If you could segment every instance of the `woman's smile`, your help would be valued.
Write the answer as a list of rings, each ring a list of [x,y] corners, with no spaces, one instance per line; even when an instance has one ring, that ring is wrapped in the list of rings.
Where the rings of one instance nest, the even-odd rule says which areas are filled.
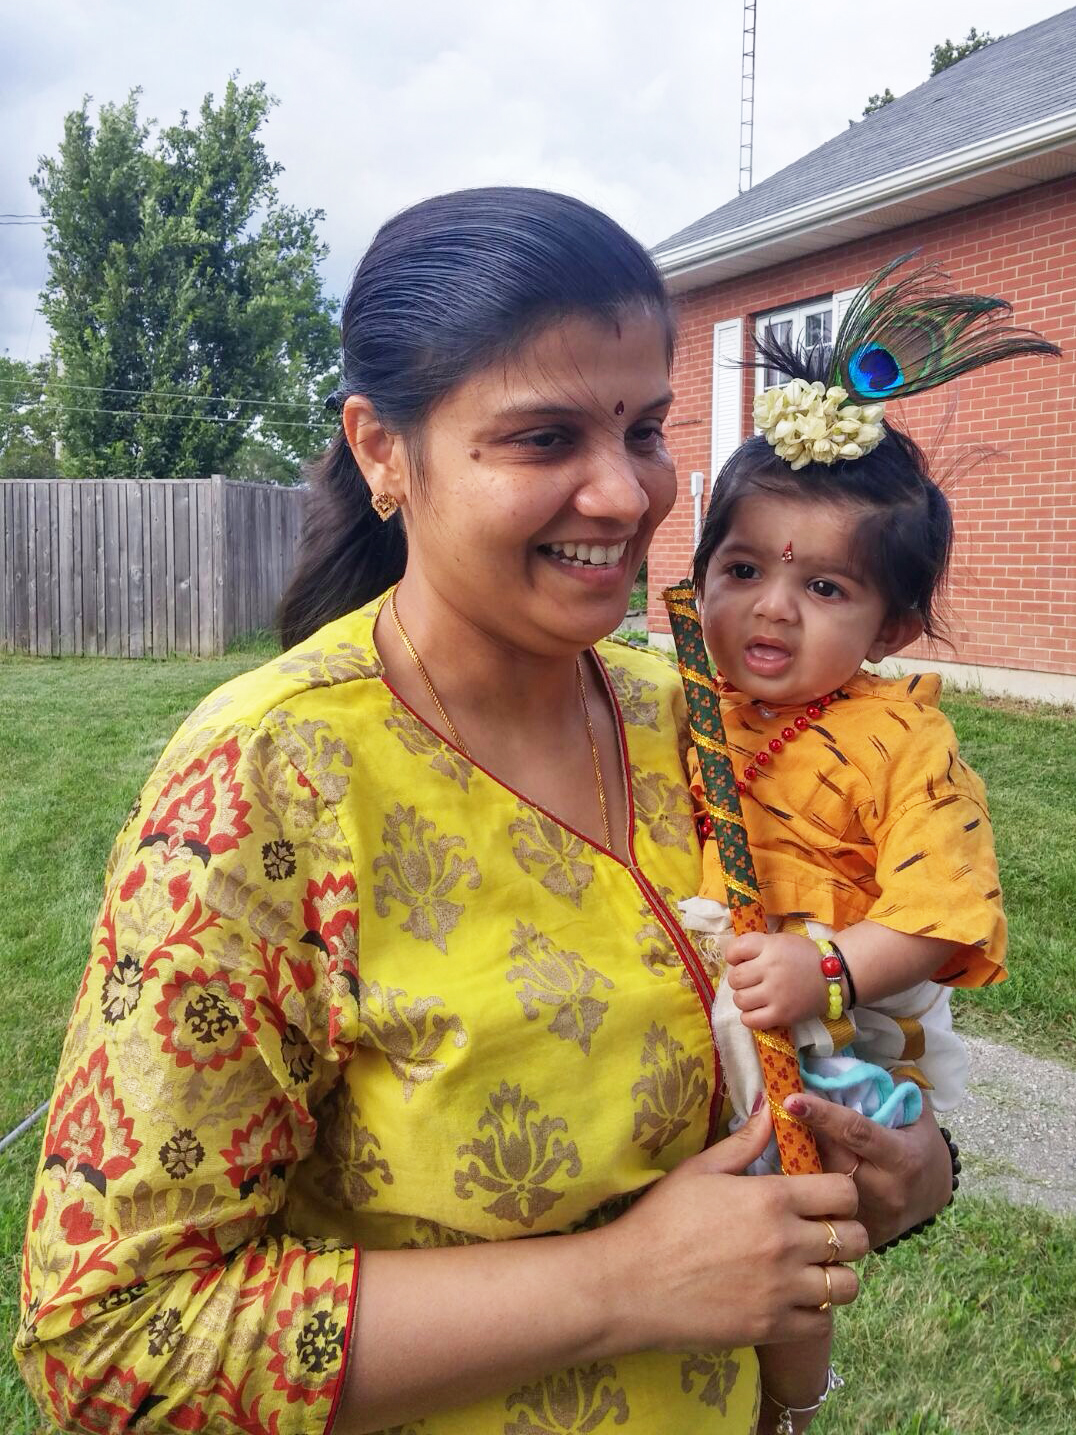
[[[627,566],[626,556],[630,546],[630,536],[617,541],[559,541],[539,545],[538,552],[571,580],[594,586],[616,588],[624,579]]]

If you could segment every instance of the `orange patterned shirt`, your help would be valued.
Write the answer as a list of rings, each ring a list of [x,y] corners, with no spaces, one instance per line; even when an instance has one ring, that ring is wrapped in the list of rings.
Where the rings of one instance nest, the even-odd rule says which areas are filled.
[[[814,726],[786,745],[752,784],[742,804],[764,907],[771,916],[817,920],[838,931],[865,919],[901,932],[960,943],[960,948],[934,976],[938,982],[967,988],[991,984],[1005,976],[1006,927],[996,858],[983,781],[960,759],[956,734],[938,707],[941,679],[933,673],[889,680],[860,671]],[[722,691],[722,715],[737,777],[801,709],[782,709],[767,718],[753,700],[727,686]],[[704,846],[702,896],[726,901],[715,842]],[[688,753],[692,790],[698,805],[703,794],[695,750]]]
[[[441,1246],[576,1230],[613,1217],[654,1181],[715,1138],[722,1089],[709,1029],[710,978],[673,916],[672,895],[698,887],[700,860],[683,766],[687,722],[678,677],[663,660],[609,641],[599,648],[620,713],[631,826],[631,866],[587,841],[477,767],[418,718],[385,683],[371,633],[377,604],[328,626],[299,648],[211,694],[174,736],[114,847],[92,951],[61,1058],[29,1220],[17,1360],[42,1409],[63,1431],[307,1435],[331,1427],[357,1305],[362,1318],[361,1249]],[[480,1403],[405,1424],[395,1435],[512,1435],[631,1428],[644,1433],[750,1435],[758,1412],[757,1360],[749,1350],[637,1353],[528,1381]]]

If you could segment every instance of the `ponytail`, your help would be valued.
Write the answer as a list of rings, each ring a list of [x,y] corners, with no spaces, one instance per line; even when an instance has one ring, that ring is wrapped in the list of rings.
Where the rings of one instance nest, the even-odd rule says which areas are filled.
[[[372,508],[371,495],[341,428],[325,454],[311,467],[299,562],[291,578],[281,604],[278,621],[285,649],[301,642],[326,623],[378,597],[402,577],[406,559],[406,540],[399,512],[383,523]]]

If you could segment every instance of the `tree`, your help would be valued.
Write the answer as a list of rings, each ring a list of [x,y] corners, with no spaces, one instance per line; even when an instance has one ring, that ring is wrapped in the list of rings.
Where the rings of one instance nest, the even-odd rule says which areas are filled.
[[[930,77],[935,76],[972,53],[994,43],[1005,36],[993,36],[986,32],[981,35],[972,26],[965,40],[954,45],[950,40],[935,46],[932,51]],[[863,118],[869,117],[894,101],[897,98],[887,86],[881,94],[871,95],[862,113]],[[850,119],[850,126],[856,122]]]
[[[29,365],[0,355],[0,478],[25,478],[54,476],[58,469],[55,453],[54,429],[55,415],[50,411],[45,399],[48,366],[44,361]]]
[[[1006,37],[1002,36],[991,36],[988,31],[980,36],[975,27],[971,27],[965,40],[954,45],[948,38],[943,44],[936,45],[933,50],[930,74],[933,77],[957,63],[968,55]]]
[[[868,102],[863,111],[863,118],[875,113],[894,101],[896,97],[887,86],[883,93],[870,96]]]
[[[57,158],[43,158],[33,179],[46,221],[49,272],[41,307],[53,331],[53,369],[47,391],[56,408],[65,471],[82,476],[192,476],[225,471],[250,440],[294,474],[301,458],[321,447],[331,432],[321,403],[332,385],[338,340],[317,267],[327,251],[316,236],[322,210],[300,211],[280,203],[274,182],[282,167],[269,160],[259,134],[274,102],[261,83],[242,87],[232,78],[218,107],[208,94],[193,125],[186,114],[150,142],[154,123],[139,120],[137,90],[121,105],[103,105],[94,129],[86,102],[67,116]]]

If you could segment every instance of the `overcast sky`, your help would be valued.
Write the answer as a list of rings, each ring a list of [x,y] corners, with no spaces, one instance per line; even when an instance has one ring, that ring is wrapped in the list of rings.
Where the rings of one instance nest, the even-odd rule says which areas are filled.
[[[247,82],[263,79],[280,102],[264,132],[269,154],[286,166],[278,184],[283,200],[326,211],[322,233],[331,248],[324,272],[327,291],[338,297],[379,222],[408,203],[444,190],[494,182],[536,185],[567,191],[604,209],[652,245],[732,197],[737,188],[742,12],[740,0],[309,0],[173,0],[167,6],[156,0],[0,0],[0,214],[39,213],[29,181],[39,155],[56,153],[64,116],[88,93],[95,103],[122,101],[133,86],[142,86],[142,115],[171,124],[183,108],[195,111],[207,90],[219,95],[231,71]],[[888,85],[898,96],[927,79],[933,44],[963,38],[971,26],[997,34],[1013,32],[1068,7],[1055,0],[912,0],[882,9],[854,0],[758,0],[754,179],[763,178],[842,130],[872,94]],[[47,350],[47,329],[34,307],[47,270],[39,227],[0,226],[0,353],[31,359]]]

